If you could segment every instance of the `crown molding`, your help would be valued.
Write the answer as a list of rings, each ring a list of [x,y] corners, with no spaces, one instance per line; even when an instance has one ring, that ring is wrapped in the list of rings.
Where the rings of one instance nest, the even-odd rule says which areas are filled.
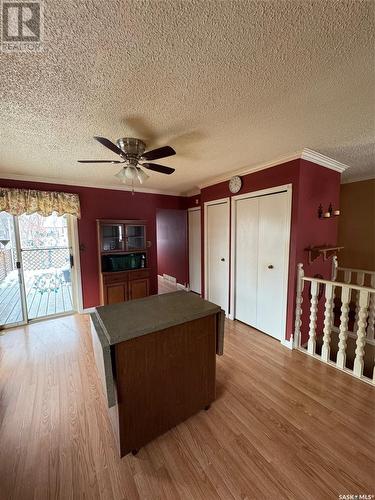
[[[68,179],[60,178],[59,179],[53,178],[19,175],[0,172],[0,179],[9,180],[51,184],[71,186],[74,187],[85,187],[90,188],[111,190],[131,192],[132,188],[126,185],[113,186],[87,183],[80,181],[73,181]],[[154,194],[169,196],[179,196],[184,197],[185,195],[179,192],[172,192],[160,190],[145,188],[136,185],[135,190],[136,193]]]
[[[342,173],[350,167],[350,166],[331,158],[313,150],[304,147],[300,158],[317,164],[338,172]]]
[[[196,187],[186,192],[179,192],[151,189],[139,186],[135,187],[135,192],[150,194],[156,194],[168,196],[173,196],[188,197],[200,194],[200,190],[218,183],[227,181],[233,176],[242,176],[269,168],[298,159],[303,159],[341,173],[348,169],[349,166],[313,150],[305,148],[303,150],[286,156],[279,157],[271,161],[245,168],[232,171],[210,179],[200,184]],[[132,188],[125,185],[112,186],[87,183],[80,181],[74,181],[62,178],[52,178],[28,176],[13,174],[0,173],[0,179],[16,180],[29,182],[33,182],[55,184],[61,184],[71,186],[83,187],[131,192]],[[346,180],[342,183],[355,182],[356,178],[352,180]],[[361,178],[357,180],[368,180],[368,178]]]
[[[301,153],[296,153],[291,155],[280,157],[272,161],[270,161],[257,165],[243,169],[236,170],[229,173],[223,174],[198,185],[200,189],[222,182],[229,180],[232,176],[242,176],[262,170],[270,168],[277,165],[291,161],[297,159],[301,158]]]
[[[341,173],[350,167],[349,166],[322,154],[307,148],[289,155],[278,157],[277,159],[242,169],[237,170],[212,178],[198,186],[201,189],[211,186],[218,183],[228,181],[233,176],[242,176],[266,169],[298,159],[303,159],[327,168]]]
[[[190,190],[183,194],[183,196],[187,197],[191,197],[200,195],[200,190],[199,188],[195,188],[191,190]]]

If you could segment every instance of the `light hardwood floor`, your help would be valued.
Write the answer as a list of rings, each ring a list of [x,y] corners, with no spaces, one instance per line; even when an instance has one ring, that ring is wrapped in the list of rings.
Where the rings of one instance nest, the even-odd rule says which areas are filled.
[[[94,364],[87,317],[78,315],[47,321],[8,331],[0,340],[0,500],[56,499],[195,499],[327,499],[350,493],[375,494],[374,429],[374,388],[298,352],[291,352],[272,339],[237,322],[227,321],[225,355],[217,360],[217,399],[208,412],[203,411],[143,448],[136,457],[128,456],[120,460],[114,447],[105,405]]]

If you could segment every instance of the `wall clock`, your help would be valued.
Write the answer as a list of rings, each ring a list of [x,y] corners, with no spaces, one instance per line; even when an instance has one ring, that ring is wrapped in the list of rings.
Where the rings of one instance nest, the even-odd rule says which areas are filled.
[[[235,176],[231,178],[229,182],[229,188],[230,192],[234,194],[239,192],[242,186],[242,181],[241,177],[237,176]]]

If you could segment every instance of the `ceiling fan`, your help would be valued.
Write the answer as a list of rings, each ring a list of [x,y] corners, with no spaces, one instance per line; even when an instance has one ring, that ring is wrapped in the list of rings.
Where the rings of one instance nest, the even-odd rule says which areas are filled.
[[[170,146],[166,146],[145,152],[146,145],[142,140],[135,138],[121,138],[117,140],[115,144],[106,138],[95,136],[94,138],[104,146],[120,156],[121,160],[77,160],[81,163],[99,163],[124,164],[124,166],[115,176],[123,182],[130,181],[133,186],[134,181],[139,181],[142,185],[150,176],[142,169],[146,169],[169,175],[173,173],[175,169],[170,167],[148,162],[154,160],[171,156],[176,154],[175,150]]]

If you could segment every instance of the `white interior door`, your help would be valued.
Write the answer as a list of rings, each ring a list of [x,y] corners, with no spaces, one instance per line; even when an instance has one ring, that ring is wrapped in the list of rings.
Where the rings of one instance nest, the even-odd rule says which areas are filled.
[[[259,198],[245,198],[237,201],[235,210],[236,238],[235,280],[236,284],[235,295],[235,303],[236,319],[248,324],[256,327],[257,321],[257,284],[258,262],[258,232],[259,210]]]
[[[195,209],[188,212],[188,226],[189,248],[189,279],[190,289],[194,292],[201,294],[201,209]]]
[[[229,262],[229,200],[206,205],[205,219],[206,231],[206,296],[208,300],[220,306],[226,313],[228,309]]]
[[[285,318],[286,308],[285,293],[288,256],[287,253],[289,236],[288,219],[288,194],[283,192],[259,198],[259,235],[258,258],[258,273],[257,328],[280,340],[285,336]]]

